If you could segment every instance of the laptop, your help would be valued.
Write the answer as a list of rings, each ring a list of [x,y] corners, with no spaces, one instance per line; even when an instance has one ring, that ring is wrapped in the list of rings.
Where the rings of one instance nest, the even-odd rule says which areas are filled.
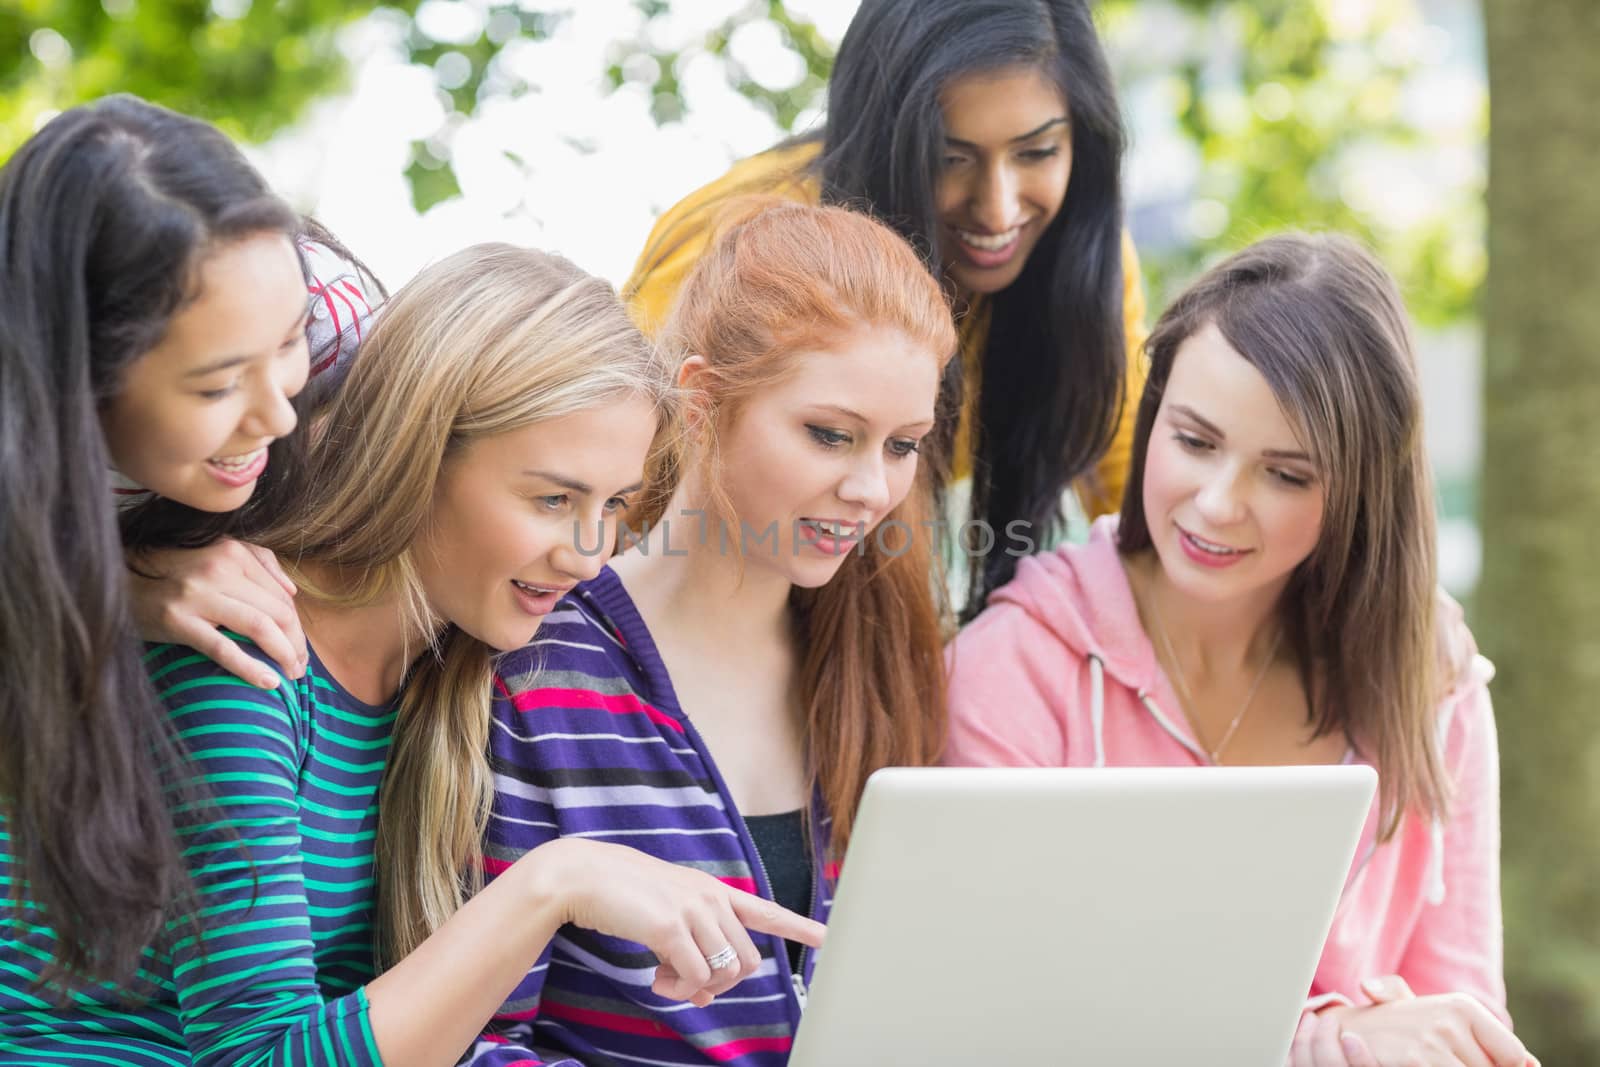
[[[1147,1067],[1282,1067],[1372,801],[1377,775],[1365,765],[1321,767],[1024,769],[892,768],[873,774],[866,787],[789,1067],[860,1065],[1084,1064]]]

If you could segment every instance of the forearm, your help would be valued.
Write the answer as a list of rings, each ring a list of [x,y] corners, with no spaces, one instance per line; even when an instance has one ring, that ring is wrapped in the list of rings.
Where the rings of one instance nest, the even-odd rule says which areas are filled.
[[[538,848],[488,885],[410,955],[367,985],[372,1030],[387,1067],[417,1067],[454,1064],[474,1040],[562,926],[561,876],[555,871],[559,841]]]

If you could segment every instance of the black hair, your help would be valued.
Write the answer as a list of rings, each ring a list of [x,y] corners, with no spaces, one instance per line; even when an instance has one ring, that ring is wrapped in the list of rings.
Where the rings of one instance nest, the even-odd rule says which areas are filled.
[[[1068,105],[1073,166],[1064,202],[1015,282],[994,296],[975,421],[972,514],[998,535],[1017,519],[1027,522],[1037,543],[1060,531],[1062,493],[1073,480],[1087,474],[1110,444],[1121,410],[1125,363],[1123,317],[1121,161],[1125,140],[1113,80],[1085,0],[863,0],[842,41],[829,83],[827,120],[818,167],[825,201],[864,206],[912,242],[933,272],[940,273],[934,191],[945,148],[940,93],[959,77],[1021,65],[1037,66],[1059,87]],[[1004,551],[974,561],[965,613],[970,618],[1014,571],[1017,558]],[[961,400],[961,360],[952,360],[946,375],[942,442],[947,452]]]
[[[301,224],[225,136],[209,125],[127,96],[113,96],[51,118],[0,171],[0,568],[8,577],[0,610],[0,804],[10,838],[13,907],[27,900],[55,932],[53,954],[42,981],[64,987],[132,980],[142,952],[171,914],[184,912],[193,896],[177,832],[189,824],[188,777],[179,744],[143,668],[128,603],[124,558],[100,416],[129,365],[161,341],[174,314],[196,295],[200,263],[220,243],[272,231],[293,239]]]
[[[122,544],[130,559],[129,566],[142,573],[138,560],[139,551],[162,548],[201,548],[227,536],[247,541],[273,526],[303,502],[309,470],[309,431],[317,409],[330,401],[329,390],[308,387],[291,401],[297,416],[296,429],[269,445],[269,462],[248,502],[230,512],[203,511],[167,498],[151,496],[121,510],[119,520]],[[389,294],[372,270],[319,221],[308,216],[298,219],[298,238],[320,244],[351,265],[366,291],[376,295],[380,304]],[[309,354],[312,367],[322,365],[344,341],[344,335],[334,334]]]

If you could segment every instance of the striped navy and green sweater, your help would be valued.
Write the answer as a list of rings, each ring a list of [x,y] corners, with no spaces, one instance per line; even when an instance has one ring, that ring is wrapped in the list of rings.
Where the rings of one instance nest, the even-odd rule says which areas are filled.
[[[364,984],[372,978],[373,858],[379,783],[390,741],[395,706],[367,706],[337,686],[313,651],[306,675],[271,692],[248,685],[189,649],[157,645],[147,656],[150,673],[215,803],[200,825],[186,832],[203,944],[188,921],[173,924],[165,941],[146,950],[145,975],[156,991],[145,1005],[128,1008],[108,989],[75,996],[69,1008],[54,1008],[29,989],[51,952],[51,935],[31,909],[1,904],[8,923],[0,928],[0,1064],[106,1064],[124,1067],[183,1065],[373,1065],[381,1062],[368,1019]],[[0,823],[0,888],[10,897],[14,872],[6,827]]]

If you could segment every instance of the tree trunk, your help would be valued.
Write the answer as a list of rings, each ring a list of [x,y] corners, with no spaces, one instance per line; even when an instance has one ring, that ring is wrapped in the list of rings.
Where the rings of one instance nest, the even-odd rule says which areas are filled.
[[[1483,497],[1484,570],[1473,614],[1481,643],[1498,668],[1494,691],[1502,746],[1507,977],[1518,1032],[1545,1064],[1600,1064],[1600,557],[1600,240],[1600,3],[1595,0],[1484,0],[1490,91],[1489,275],[1486,306],[1485,447]]]

